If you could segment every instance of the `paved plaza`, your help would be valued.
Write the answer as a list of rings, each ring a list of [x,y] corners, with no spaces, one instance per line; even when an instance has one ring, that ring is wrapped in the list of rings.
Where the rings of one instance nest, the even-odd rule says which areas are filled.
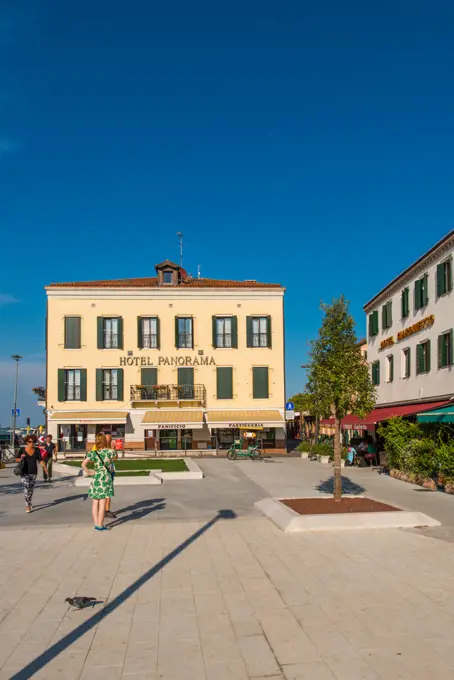
[[[19,485],[9,469],[0,473],[0,640],[0,680],[30,678],[165,680],[262,680],[425,680],[432,677],[442,680],[454,678],[454,546],[452,542],[454,497],[428,492],[368,470],[345,470],[352,491],[366,490],[376,498],[422,511],[443,521],[444,526],[429,530],[385,530],[287,535],[254,511],[253,502],[269,496],[311,495],[328,492],[333,469],[298,459],[262,463],[201,460],[207,478],[200,482],[164,484],[160,487],[119,487],[114,503],[120,517],[110,533],[96,534],[90,524],[90,502],[64,478],[36,489],[36,512],[26,517]],[[63,600],[77,594],[97,597],[98,605],[75,612]]]

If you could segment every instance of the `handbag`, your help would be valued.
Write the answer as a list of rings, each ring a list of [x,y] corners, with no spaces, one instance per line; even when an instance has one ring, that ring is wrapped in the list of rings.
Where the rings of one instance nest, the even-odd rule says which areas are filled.
[[[22,459],[18,462],[13,471],[16,476],[22,476],[24,471],[25,465],[25,458],[20,458]]]

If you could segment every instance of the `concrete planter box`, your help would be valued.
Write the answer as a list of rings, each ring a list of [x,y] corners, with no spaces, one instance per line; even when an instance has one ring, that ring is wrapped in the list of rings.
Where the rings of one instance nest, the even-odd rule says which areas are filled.
[[[318,458],[319,462],[325,465],[329,464],[330,462],[330,457],[329,455],[323,456],[319,455]]]
[[[146,485],[159,485],[166,481],[186,481],[201,480],[204,476],[202,471],[198,465],[190,458],[185,458],[184,461],[188,470],[180,472],[164,472],[158,469],[151,470],[148,475],[126,476],[116,475],[115,480],[115,486]],[[71,466],[59,463],[54,463],[54,470],[59,473],[74,478],[74,485],[78,487],[89,487],[92,479],[84,476],[81,468]]]
[[[301,452],[301,458],[304,459],[308,459],[310,454],[309,452]]]

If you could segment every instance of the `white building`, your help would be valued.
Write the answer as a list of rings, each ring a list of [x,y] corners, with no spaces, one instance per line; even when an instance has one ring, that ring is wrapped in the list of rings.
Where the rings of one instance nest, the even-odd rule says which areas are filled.
[[[454,395],[454,363],[453,342],[454,312],[453,272],[454,229],[413,264],[391,282],[363,307],[367,315],[368,347],[368,360],[371,366],[372,379],[377,388],[377,407],[404,405],[430,406],[434,402],[448,400]]]

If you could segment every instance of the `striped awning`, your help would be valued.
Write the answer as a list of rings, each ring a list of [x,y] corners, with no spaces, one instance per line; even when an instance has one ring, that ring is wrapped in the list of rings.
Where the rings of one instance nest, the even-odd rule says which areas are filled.
[[[228,411],[207,411],[207,422],[210,429],[216,428],[227,429],[262,429],[266,427],[284,427],[285,423],[284,418],[278,410],[232,410]]]
[[[177,410],[157,410],[146,411],[141,423],[147,425],[149,429],[167,430],[176,429],[202,429],[204,425],[202,410],[195,410],[187,411],[179,409]]]
[[[101,424],[118,423],[125,424],[128,416],[128,412],[108,411],[79,411],[75,412],[65,411],[55,411],[49,416],[49,420],[53,421],[57,421],[61,424],[94,424],[92,423]]]

